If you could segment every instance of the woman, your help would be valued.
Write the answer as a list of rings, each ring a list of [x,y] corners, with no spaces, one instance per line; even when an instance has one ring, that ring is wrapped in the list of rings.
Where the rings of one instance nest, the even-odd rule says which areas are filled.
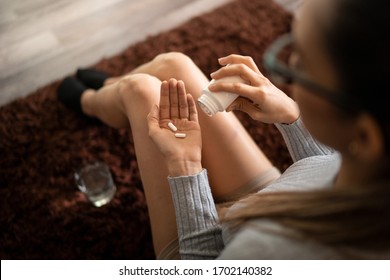
[[[112,127],[131,127],[139,166],[149,210],[155,250],[159,258],[205,259],[210,258],[233,259],[291,259],[388,258],[390,246],[388,239],[390,233],[389,136],[388,96],[380,97],[389,77],[389,26],[385,1],[351,0],[314,0],[308,2],[294,25],[293,36],[284,36],[271,47],[265,61],[271,73],[294,82],[294,101],[278,89],[263,76],[251,58],[233,55],[218,59],[223,68],[210,75],[216,80],[228,76],[240,75],[247,83],[217,83],[208,89],[216,92],[224,90],[241,95],[228,110],[242,110],[258,121],[276,124],[285,139],[294,163],[286,172],[280,175],[231,113],[220,113],[211,118],[196,109],[195,101],[208,83],[207,79],[187,56],[177,53],[162,54],[123,78],[99,78],[105,85],[98,90],[88,89],[74,78],[67,78],[57,90],[60,100],[86,115],[98,118]],[[276,59],[277,53],[293,42],[292,66],[288,67]],[[99,88],[88,80],[94,73],[78,71],[77,77],[91,87]],[[175,138],[167,122],[173,122],[187,138]]]

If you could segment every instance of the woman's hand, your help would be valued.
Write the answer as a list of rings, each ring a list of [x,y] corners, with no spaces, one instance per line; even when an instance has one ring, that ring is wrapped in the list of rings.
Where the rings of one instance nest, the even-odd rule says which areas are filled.
[[[198,173],[202,170],[201,161],[201,149],[202,147],[201,134],[195,102],[192,96],[186,93],[185,87],[183,82],[170,79],[169,82],[163,80],[161,87],[160,106],[154,105],[151,110],[147,118],[149,130],[149,135],[165,158],[170,176],[179,176],[192,175]],[[175,133],[167,126],[170,121],[178,128],[177,132],[186,134],[186,138],[176,138]]]
[[[219,64],[226,66],[211,74],[212,79],[217,80],[213,85],[209,86],[209,90],[214,92],[223,91],[235,93],[240,95],[227,109],[227,111],[238,110],[245,112],[250,115],[253,119],[267,123],[293,123],[300,115],[297,104],[289,97],[275,86],[265,77],[261,73],[251,57],[242,56],[233,54],[219,59]],[[219,79],[228,76],[239,76],[247,82],[245,83],[236,83],[218,82]]]

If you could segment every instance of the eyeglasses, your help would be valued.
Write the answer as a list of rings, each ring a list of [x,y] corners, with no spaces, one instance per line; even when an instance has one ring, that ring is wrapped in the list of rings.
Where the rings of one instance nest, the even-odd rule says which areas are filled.
[[[293,37],[290,33],[282,36],[275,41],[273,43],[264,54],[263,62],[266,69],[270,76],[271,80],[275,81],[275,83],[297,83],[311,91],[313,93],[328,100],[337,106],[350,111],[357,111],[361,108],[361,104],[354,98],[341,92],[329,89],[311,80],[306,74],[299,71],[288,65],[289,64],[283,61],[289,61],[289,59],[281,59],[281,56],[285,56],[292,53]]]

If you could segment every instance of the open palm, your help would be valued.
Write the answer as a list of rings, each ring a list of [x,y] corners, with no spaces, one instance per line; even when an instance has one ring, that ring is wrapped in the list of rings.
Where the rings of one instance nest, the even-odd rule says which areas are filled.
[[[159,106],[155,105],[148,116],[149,135],[160,151],[168,161],[182,161],[201,162],[201,149],[202,145],[200,127],[198,121],[198,116],[194,100],[191,95],[186,93],[185,87],[183,82],[172,79],[171,80],[162,82],[161,89],[160,103]],[[186,138],[176,138],[175,135],[167,125],[170,121],[178,128],[177,132],[186,134]]]

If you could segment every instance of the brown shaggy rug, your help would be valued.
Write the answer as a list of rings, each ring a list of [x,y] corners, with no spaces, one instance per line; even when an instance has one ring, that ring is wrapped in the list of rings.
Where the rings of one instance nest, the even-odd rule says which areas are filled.
[[[135,156],[131,130],[115,130],[104,125],[90,124],[60,104],[55,95],[59,80],[40,89],[27,97],[0,108],[0,223],[2,229],[0,233],[0,259],[154,259],[147,208]],[[290,29],[291,15],[278,6],[271,0],[237,0],[206,15],[195,18],[175,29],[149,38],[128,48],[118,55],[98,62],[94,67],[106,71],[114,76],[126,73],[160,53],[170,51],[179,51],[189,55],[206,74],[218,69],[217,58],[233,53],[252,56],[260,67],[264,50],[276,37]],[[73,176],[74,171],[89,161],[104,160],[110,167],[118,190],[112,203],[100,208],[93,207],[76,188]],[[251,121],[246,115],[239,113],[239,118],[269,158],[283,171],[291,162],[282,138],[274,126],[261,124]]]

